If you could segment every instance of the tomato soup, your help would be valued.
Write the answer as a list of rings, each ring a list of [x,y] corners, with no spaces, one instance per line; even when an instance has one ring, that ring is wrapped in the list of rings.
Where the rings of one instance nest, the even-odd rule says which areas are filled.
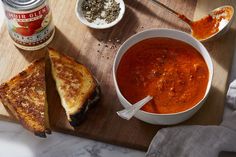
[[[187,110],[197,104],[205,95],[209,77],[209,71],[204,59],[198,51],[193,47],[181,41],[168,38],[151,38],[142,41],[129,48],[122,58],[119,64],[116,75],[119,88],[124,97],[132,104],[142,99],[148,95],[153,96],[153,99],[142,108],[142,110],[153,113],[166,114],[171,113],[175,113]]]

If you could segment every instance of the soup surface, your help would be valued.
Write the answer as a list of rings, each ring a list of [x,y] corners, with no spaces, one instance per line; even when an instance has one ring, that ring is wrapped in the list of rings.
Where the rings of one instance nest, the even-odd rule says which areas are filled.
[[[117,81],[121,92],[128,101],[133,104],[149,95],[155,97],[141,109],[148,112],[165,114],[168,113],[177,113],[189,109],[195,105],[204,97],[208,82],[209,74],[208,67],[200,53],[193,47],[181,41],[168,38],[152,38],[141,41],[130,48],[123,56],[117,70]]]

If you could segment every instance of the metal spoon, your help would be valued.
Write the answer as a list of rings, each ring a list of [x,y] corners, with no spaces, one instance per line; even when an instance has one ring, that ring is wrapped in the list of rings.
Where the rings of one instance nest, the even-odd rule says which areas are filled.
[[[223,9],[225,7],[230,7],[232,10],[232,15],[230,19],[231,20],[221,20],[218,27],[218,31],[212,35],[208,36],[208,37],[203,39],[199,39],[199,41],[206,41],[215,39],[227,32],[229,30],[233,20],[234,14],[234,8],[235,7],[227,5],[229,6],[224,6],[217,8],[212,11],[211,11],[209,15],[213,16],[214,15],[213,13],[218,10],[221,9]],[[168,7],[160,2],[156,0],[151,0],[151,1],[160,6],[166,9],[170,12],[177,16],[180,19],[184,22],[191,28],[192,33],[193,35],[192,24],[197,21],[193,21],[187,18],[185,15],[181,14],[180,14],[172,9]],[[203,16],[202,20],[204,18]]]
[[[122,118],[128,120],[130,120],[137,112],[139,110],[147,103],[154,98],[152,96],[148,96],[138,102],[127,108],[123,110],[117,112],[118,115]]]

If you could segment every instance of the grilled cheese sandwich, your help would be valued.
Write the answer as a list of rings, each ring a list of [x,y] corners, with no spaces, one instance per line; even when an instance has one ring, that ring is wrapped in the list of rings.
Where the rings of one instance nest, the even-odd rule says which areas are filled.
[[[46,137],[46,133],[50,133],[49,123],[48,118],[48,113],[46,96],[45,73],[45,59],[41,59],[34,62],[25,70],[14,77],[9,81],[5,83],[0,86],[0,99],[3,104],[6,108],[13,116],[16,119],[27,129],[35,133],[35,135],[42,137]]]
[[[54,79],[56,83],[57,90],[59,94],[63,108],[65,109],[66,114],[69,121],[72,126],[77,126],[83,119],[86,112],[90,106],[98,101],[99,97],[99,90],[97,84],[95,80],[90,72],[84,65],[80,64],[73,59],[69,57],[59,53],[52,49],[49,49],[49,56],[51,63],[52,74]]]

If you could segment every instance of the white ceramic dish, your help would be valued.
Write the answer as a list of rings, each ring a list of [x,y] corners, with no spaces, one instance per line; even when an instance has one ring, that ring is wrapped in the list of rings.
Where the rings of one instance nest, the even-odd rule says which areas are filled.
[[[98,24],[94,22],[92,23],[88,22],[84,16],[84,15],[81,8],[82,4],[82,2],[85,0],[77,0],[76,4],[76,8],[75,9],[76,15],[80,22],[86,25],[91,28],[98,29],[104,29],[112,27],[118,23],[123,18],[125,11],[125,4],[123,0],[116,0],[117,4],[118,2],[120,6],[120,13],[117,19],[114,21],[108,24],[107,23],[105,24]]]
[[[179,123],[184,121],[188,119],[196,113],[201,107],[207,98],[212,83],[213,75],[213,66],[211,58],[208,52],[204,46],[197,40],[190,35],[184,32],[175,30],[167,29],[152,29],[137,34],[131,37],[124,43],[123,44],[118,51],[113,65],[113,77],[117,94],[120,101],[122,105],[126,108],[130,106],[131,105],[124,97],[121,93],[118,86],[116,78],[116,72],[120,61],[125,52],[132,46],[137,43],[145,39],[156,37],[165,37],[175,39],[182,41],[191,45],[198,50],[205,60],[209,70],[209,79],[207,87],[204,98],[198,103],[193,107],[185,111],[171,114],[159,114],[151,113],[140,110],[135,114],[135,117],[145,122],[153,124],[167,125],[171,125]]]

